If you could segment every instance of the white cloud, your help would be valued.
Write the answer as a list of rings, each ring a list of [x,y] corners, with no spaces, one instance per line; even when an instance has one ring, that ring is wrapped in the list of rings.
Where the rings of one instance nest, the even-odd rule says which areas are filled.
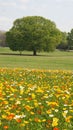
[[[30,0],[19,0],[18,3],[19,3],[17,7],[21,10],[23,10],[27,9],[28,5],[27,5],[29,1]]]
[[[0,17],[0,22],[4,22],[11,21],[10,18],[6,17],[2,17],[4,16]]]
[[[19,0],[20,4],[18,7],[19,8],[22,10],[23,10],[27,9],[29,0]]]
[[[73,0],[56,0],[56,2],[73,2]]]
[[[8,30],[8,28],[10,28],[12,24],[12,19],[8,17],[1,16],[0,19],[0,30]]]
[[[29,0],[18,0],[22,3],[26,3],[30,1]]]
[[[1,1],[0,6],[16,6],[16,3],[14,2],[2,2]]]
[[[21,5],[17,7],[22,10],[26,10],[27,8],[27,6],[25,5]]]

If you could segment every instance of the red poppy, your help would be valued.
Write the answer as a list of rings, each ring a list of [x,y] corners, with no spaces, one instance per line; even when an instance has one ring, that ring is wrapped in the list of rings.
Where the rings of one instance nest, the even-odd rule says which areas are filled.
[[[58,130],[60,129],[56,127],[54,128],[52,129],[54,130]]]

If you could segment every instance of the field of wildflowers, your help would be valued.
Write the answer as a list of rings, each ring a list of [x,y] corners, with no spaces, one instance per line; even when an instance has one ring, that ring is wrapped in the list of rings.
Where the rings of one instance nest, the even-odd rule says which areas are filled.
[[[73,72],[69,71],[53,70],[55,71],[49,70],[33,70],[25,69],[27,70],[21,69],[11,69],[1,68],[0,71],[0,130],[73,130]]]

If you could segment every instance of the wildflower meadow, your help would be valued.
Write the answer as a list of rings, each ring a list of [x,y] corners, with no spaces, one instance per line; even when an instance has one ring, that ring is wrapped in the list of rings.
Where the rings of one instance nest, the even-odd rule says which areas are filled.
[[[0,130],[73,130],[73,73],[72,71],[58,70],[42,70],[18,69],[13,69],[1,68],[0,71]]]

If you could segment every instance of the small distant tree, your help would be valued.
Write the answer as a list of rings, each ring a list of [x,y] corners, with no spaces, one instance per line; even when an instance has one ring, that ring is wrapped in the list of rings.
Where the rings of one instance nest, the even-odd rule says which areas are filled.
[[[9,30],[10,31],[6,33],[6,41],[11,50],[16,51],[20,51],[20,53],[24,50],[26,50],[33,51],[33,55],[36,55],[38,51],[53,51],[60,42],[61,38],[61,33],[56,27],[55,23],[49,20],[39,16],[26,16],[28,17],[24,17],[20,19],[15,20],[13,24],[13,27]]]
[[[60,43],[57,47],[57,49],[61,50],[65,50],[64,51],[68,49],[68,43],[67,38],[68,34],[66,32],[62,32],[62,38]]]
[[[71,32],[68,33],[68,38],[67,36],[68,44],[68,48],[69,50],[73,50],[73,30],[72,28]]]

